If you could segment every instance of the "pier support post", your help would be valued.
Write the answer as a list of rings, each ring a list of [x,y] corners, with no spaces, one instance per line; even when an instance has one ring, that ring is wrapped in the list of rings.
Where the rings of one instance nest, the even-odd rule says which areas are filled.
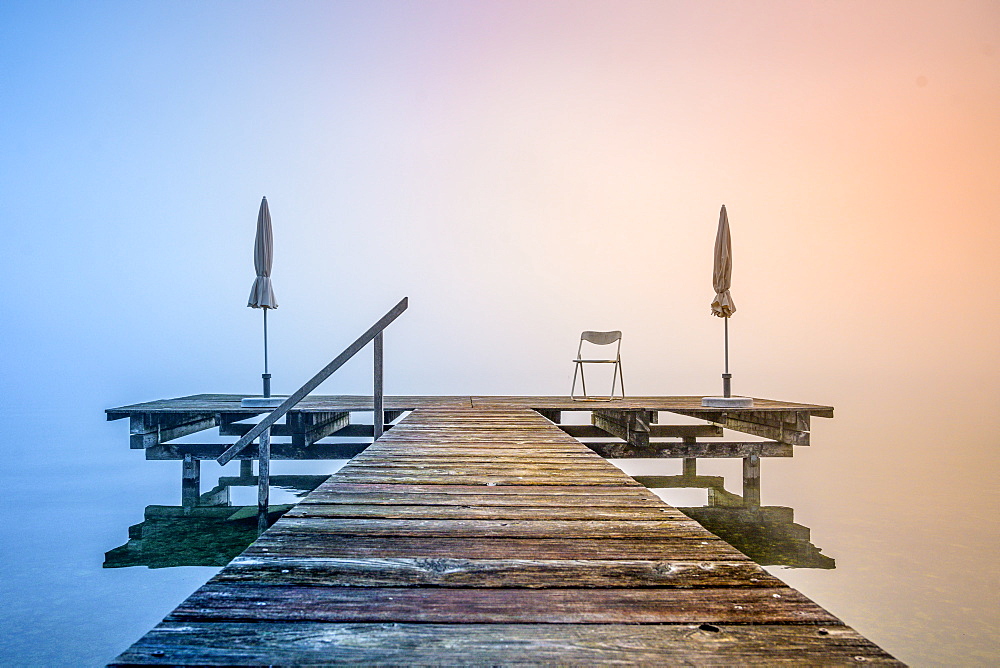
[[[378,440],[384,432],[384,421],[385,417],[384,413],[383,380],[383,332],[379,331],[374,338],[374,385],[373,402],[374,413],[373,418],[374,432],[374,440]]]
[[[751,508],[758,508],[760,505],[760,457],[757,455],[751,455],[743,459],[743,494],[745,506]]]
[[[200,460],[196,459],[190,454],[185,454],[182,463],[182,477],[181,504],[184,510],[185,515],[190,514],[191,509],[197,504],[200,494]]]
[[[269,505],[269,470],[270,448],[270,429],[268,428],[261,433],[259,439],[258,489],[258,533],[262,533],[266,530]]]
[[[682,476],[685,478],[693,478],[697,476],[697,458],[683,458],[683,467]]]
[[[697,459],[692,457],[683,459],[683,466],[682,475],[686,478],[694,478],[697,474]],[[694,446],[696,443],[696,438],[691,436],[682,437],[683,446]]]
[[[240,478],[248,478],[253,476],[253,459],[244,459],[240,461]]]

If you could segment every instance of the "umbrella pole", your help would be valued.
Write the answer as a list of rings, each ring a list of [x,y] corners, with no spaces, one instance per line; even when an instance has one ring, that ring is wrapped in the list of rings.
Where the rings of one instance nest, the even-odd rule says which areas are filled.
[[[271,376],[268,372],[268,360],[267,327],[267,307],[263,307],[263,321],[264,343],[264,373],[262,374],[263,386],[263,396],[266,398],[271,396],[270,387],[270,382]]]
[[[728,349],[729,345],[728,328],[728,317],[725,317],[724,339],[725,357],[725,371],[722,376],[723,380],[723,396],[727,398],[731,396],[731,380],[732,376],[729,371],[729,358]]]

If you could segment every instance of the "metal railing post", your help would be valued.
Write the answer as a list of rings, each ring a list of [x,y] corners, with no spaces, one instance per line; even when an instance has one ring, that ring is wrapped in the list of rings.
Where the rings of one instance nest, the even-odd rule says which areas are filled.
[[[374,383],[373,404],[374,412],[373,421],[374,440],[380,438],[384,432],[384,407],[383,384],[383,332],[381,331],[374,337]]]
[[[263,533],[267,528],[267,520],[269,505],[269,476],[270,442],[271,429],[267,428],[260,434],[259,441],[258,486],[258,534]]]

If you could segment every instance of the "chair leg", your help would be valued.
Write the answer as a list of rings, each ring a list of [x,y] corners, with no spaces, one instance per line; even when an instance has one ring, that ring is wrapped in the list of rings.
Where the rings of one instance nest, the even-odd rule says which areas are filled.
[[[576,395],[575,394],[575,387],[577,379],[577,376],[580,370],[580,364],[574,363],[575,366],[572,386],[571,391],[571,399],[575,399]]]
[[[579,365],[580,370],[580,374],[583,391],[583,397],[588,399],[588,394],[586,388],[584,367],[584,363]]]
[[[625,398],[626,394],[625,393],[624,382],[622,370],[620,360],[616,364],[616,368],[620,381],[621,386],[622,398]]]

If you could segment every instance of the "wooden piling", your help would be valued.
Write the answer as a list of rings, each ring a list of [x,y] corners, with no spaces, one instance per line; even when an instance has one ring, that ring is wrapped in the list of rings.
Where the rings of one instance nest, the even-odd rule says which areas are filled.
[[[182,506],[187,512],[197,504],[200,494],[200,460],[194,459],[189,455],[184,457],[182,464],[182,488],[181,492]]]
[[[267,528],[268,511],[269,507],[270,463],[270,429],[266,429],[259,435],[258,458],[258,532],[263,533]]]
[[[745,504],[749,507],[760,507],[760,458],[756,455],[751,455],[743,459],[743,496]]]

